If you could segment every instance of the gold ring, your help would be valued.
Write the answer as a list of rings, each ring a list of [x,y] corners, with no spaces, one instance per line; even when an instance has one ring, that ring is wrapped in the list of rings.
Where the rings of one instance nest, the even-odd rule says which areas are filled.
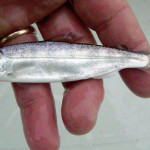
[[[4,44],[5,42],[9,40],[17,37],[24,34],[31,33],[35,34],[36,32],[34,28],[35,27],[30,26],[24,29],[19,30],[5,36],[0,39],[0,44]]]

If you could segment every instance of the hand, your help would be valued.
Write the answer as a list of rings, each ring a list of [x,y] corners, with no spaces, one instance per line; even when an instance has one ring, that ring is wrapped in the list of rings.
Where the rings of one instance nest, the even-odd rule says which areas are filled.
[[[0,14],[1,18],[0,25],[0,37],[19,29],[24,28],[35,22],[36,22],[45,41],[46,40],[64,41],[82,43],[88,43],[95,44],[95,41],[88,28],[89,27],[96,31],[101,41],[104,45],[111,46],[120,47],[120,46],[137,51],[146,50],[150,49],[149,44],[144,35],[131,9],[125,0],[114,0],[113,3],[109,0],[74,0],[71,7],[69,4],[62,5],[67,1],[65,0],[27,0],[22,1],[18,0],[13,1],[5,0],[0,1]],[[59,148],[59,138],[56,120],[54,101],[50,88],[48,84],[16,84],[13,85],[16,96],[17,102],[21,110],[21,114],[26,138],[30,148],[33,150],[51,150]],[[80,81],[77,82],[63,83],[63,85],[66,89],[63,100],[62,107],[62,118],[67,130],[74,134],[84,134],[90,131],[95,126],[98,110],[103,98],[104,92],[103,84],[102,80],[97,80],[92,79],[88,80]],[[150,76],[141,70],[133,69],[126,69],[120,72],[120,73],[124,81],[131,90],[136,94],[142,97],[150,97]],[[17,43],[36,41],[36,37],[31,34],[26,34],[7,42],[6,45]]]

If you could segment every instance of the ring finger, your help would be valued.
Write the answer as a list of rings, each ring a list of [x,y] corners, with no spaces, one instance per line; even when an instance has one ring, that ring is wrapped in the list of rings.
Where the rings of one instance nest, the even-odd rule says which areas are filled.
[[[51,150],[58,149],[59,145],[59,139],[57,126],[56,119],[54,104],[53,97],[50,89],[49,84],[28,84],[15,83],[11,84],[13,85],[16,97],[17,102],[20,108],[24,130],[25,135],[30,148],[33,150],[43,150],[41,149]],[[18,43],[31,42],[37,41],[37,39],[34,34],[29,33],[31,34],[25,34],[13,39],[13,40],[7,42],[5,45],[9,45]]]

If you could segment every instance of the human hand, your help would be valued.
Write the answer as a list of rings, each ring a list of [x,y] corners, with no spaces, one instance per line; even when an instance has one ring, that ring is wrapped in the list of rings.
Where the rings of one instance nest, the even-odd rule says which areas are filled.
[[[75,10],[75,13],[72,7],[67,4],[63,5],[67,0],[51,0],[35,1],[31,0],[21,1],[17,0],[13,1],[3,0],[0,3],[1,16],[0,27],[0,35],[1,37],[18,29],[27,27],[34,22],[38,22],[38,26],[44,40],[67,41],[67,42],[88,43],[95,44],[95,41],[87,27],[90,27],[96,31],[101,41],[104,45],[117,47],[124,46],[129,49],[140,50],[149,50],[149,45],[132,11],[126,1],[122,0],[115,0],[113,3],[109,0],[75,0],[71,3]],[[25,135],[30,148],[33,150],[49,150],[58,149],[59,145],[59,139],[53,97],[48,84],[16,84],[13,85],[16,96],[17,102],[21,110],[21,115],[22,117]],[[62,107],[62,118],[67,130],[74,134],[84,134],[90,131],[94,126],[96,121],[98,110],[103,98],[104,92],[102,80],[97,80],[92,79],[76,82],[62,83],[66,89],[63,100]],[[127,69],[120,72],[123,79],[130,89],[136,94],[142,97],[150,97],[150,78],[145,72],[135,69]],[[17,43],[36,41],[36,37],[32,34],[26,34],[7,42],[6,45]],[[79,16],[82,20],[82,21],[77,17]]]

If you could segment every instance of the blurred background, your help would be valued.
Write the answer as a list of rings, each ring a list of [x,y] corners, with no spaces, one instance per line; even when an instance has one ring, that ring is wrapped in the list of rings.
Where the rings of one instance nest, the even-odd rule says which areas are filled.
[[[57,117],[58,124],[61,142],[60,150],[124,150],[150,150],[150,99],[145,99],[139,98],[131,93],[125,85],[118,74],[114,75],[116,76],[104,80],[105,92],[105,98],[100,110],[96,126],[90,133],[83,136],[79,136],[71,135],[65,128],[62,122],[61,115],[61,107],[63,91],[64,91],[61,84],[57,83],[52,84],[52,88],[54,95],[56,105]],[[19,109],[16,102],[12,88],[10,83],[1,83],[0,86],[1,93],[0,96],[0,150],[29,150],[24,137],[20,115]],[[150,0],[128,0],[141,26],[150,43]],[[93,31],[93,33],[99,45],[100,43],[97,37]],[[39,40],[43,40],[42,39],[39,33],[38,33]]]

